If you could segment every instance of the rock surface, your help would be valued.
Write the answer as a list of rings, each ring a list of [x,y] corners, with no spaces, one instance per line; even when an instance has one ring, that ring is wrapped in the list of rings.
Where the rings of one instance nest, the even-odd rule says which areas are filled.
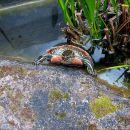
[[[115,93],[105,86],[100,84],[97,80],[78,68],[65,67],[61,66],[35,66],[31,64],[19,62],[14,60],[10,60],[6,58],[0,58],[0,130],[130,130],[130,100],[120,95]]]

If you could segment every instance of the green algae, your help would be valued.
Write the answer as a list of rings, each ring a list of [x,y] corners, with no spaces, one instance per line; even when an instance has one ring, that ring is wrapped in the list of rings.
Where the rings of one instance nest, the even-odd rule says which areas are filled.
[[[69,93],[64,93],[62,96],[64,100],[70,99],[68,98],[70,97]]]
[[[53,89],[55,90],[51,90],[49,93],[49,99],[52,101],[62,100],[66,100],[69,99],[69,95],[70,97],[69,93],[65,93],[57,89]]]
[[[0,77],[2,77],[8,75],[13,75],[18,74],[22,76],[23,76],[27,75],[28,71],[27,69],[17,66],[5,65],[3,66],[1,66],[0,69]]]
[[[19,73],[19,74],[24,76],[27,75],[28,71],[27,69],[20,67],[16,67],[16,70],[14,67],[15,71],[13,72],[18,73]]]
[[[66,112],[55,112],[55,116],[60,119],[64,119],[66,116]]]
[[[55,90],[57,89],[53,90],[49,92],[49,98],[52,100],[58,100],[62,99],[62,92],[59,90]]]
[[[117,106],[112,104],[112,102],[110,98],[106,95],[102,95],[92,101],[90,103],[90,107],[93,113],[95,114],[96,118],[101,118],[110,113],[112,113],[116,111],[117,111]]]

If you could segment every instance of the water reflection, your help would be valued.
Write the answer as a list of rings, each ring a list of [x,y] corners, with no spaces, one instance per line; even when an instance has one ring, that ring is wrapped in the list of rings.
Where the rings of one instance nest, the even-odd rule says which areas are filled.
[[[120,87],[125,87],[126,88],[123,83],[124,81],[124,76],[122,76],[119,80],[117,79],[121,76],[119,75],[123,75],[121,74],[126,70],[123,68],[121,69],[114,69],[105,71],[99,74],[98,77],[102,79],[107,81],[108,83],[112,85],[116,85]]]
[[[60,44],[65,42],[67,41],[63,38],[62,38],[60,39],[59,39],[52,41],[46,43],[33,45],[26,48],[15,49],[8,45],[8,46],[7,48],[3,47],[3,51],[0,51],[0,55],[12,56],[21,57],[22,57],[28,60],[28,61],[32,61],[40,55],[46,52],[46,49],[50,48],[50,46],[54,46],[58,44]]]
[[[63,21],[63,17],[61,11],[58,6],[56,0],[50,1],[52,0],[42,0],[42,6],[38,6],[36,5],[32,8],[26,8],[26,10],[16,11],[14,12],[8,11],[8,13],[3,15],[0,15],[0,29],[1,27],[0,34],[0,45],[1,43],[0,50],[0,55],[15,56],[23,57],[31,60],[38,56],[51,46],[53,46],[62,42],[64,42],[64,39],[57,40],[62,36],[62,34],[60,29],[63,25],[64,27]],[[17,3],[25,1],[20,0],[16,1],[17,0],[13,0],[11,1],[0,1],[0,4],[5,5],[3,4],[7,5],[10,3],[17,2]],[[34,1],[32,0],[26,0],[26,2],[30,1]]]

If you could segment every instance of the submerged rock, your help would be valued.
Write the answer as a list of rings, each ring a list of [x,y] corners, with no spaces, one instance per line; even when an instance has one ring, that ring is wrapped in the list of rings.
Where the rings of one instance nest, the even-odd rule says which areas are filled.
[[[129,129],[130,120],[129,116],[130,112],[130,102],[129,97],[124,97],[116,93],[110,89],[106,86],[101,84],[97,80],[78,68],[61,66],[35,66],[31,64],[21,62],[7,58],[0,58],[0,129],[5,130],[101,130],[108,129],[112,130],[123,129]]]

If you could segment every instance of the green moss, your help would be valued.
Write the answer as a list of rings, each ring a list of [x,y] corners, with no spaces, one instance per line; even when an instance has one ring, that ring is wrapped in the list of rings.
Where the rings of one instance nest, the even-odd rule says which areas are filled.
[[[123,82],[124,86],[126,86],[128,90],[129,92],[130,90],[130,83],[128,82]]]
[[[3,77],[4,75],[4,73],[2,69],[0,67],[0,77]]]
[[[53,101],[60,100],[67,100],[69,98],[69,94],[68,93],[64,93],[61,91],[57,89],[50,91],[49,94],[49,98],[52,102],[53,99]]]
[[[49,102],[47,106],[49,110],[50,109],[53,107],[53,104],[50,103]]]
[[[69,93],[64,93],[62,96],[64,97],[62,98],[66,100],[69,99],[70,96]]]
[[[28,74],[28,70],[24,68],[17,66],[13,66],[9,65],[11,66],[7,65],[3,65],[5,66],[0,67],[0,77],[2,77],[8,75],[14,75],[18,74],[22,76],[26,76]]]
[[[34,70],[30,72],[29,75],[29,76],[33,76],[38,75],[39,72],[36,70]]]
[[[94,100],[90,103],[90,107],[92,111],[98,119],[99,118],[100,118],[110,113],[112,113],[116,111],[117,110],[117,106],[113,105],[111,100],[108,96],[104,95],[103,95],[99,97]]]
[[[28,70],[24,68],[20,67],[16,67],[14,72],[24,76],[27,75]]]
[[[57,112],[56,111],[55,116],[60,119],[64,119],[66,116],[66,112]]]
[[[59,90],[52,90],[51,92],[50,90],[49,97],[51,100],[58,100],[62,99],[62,92]]]

